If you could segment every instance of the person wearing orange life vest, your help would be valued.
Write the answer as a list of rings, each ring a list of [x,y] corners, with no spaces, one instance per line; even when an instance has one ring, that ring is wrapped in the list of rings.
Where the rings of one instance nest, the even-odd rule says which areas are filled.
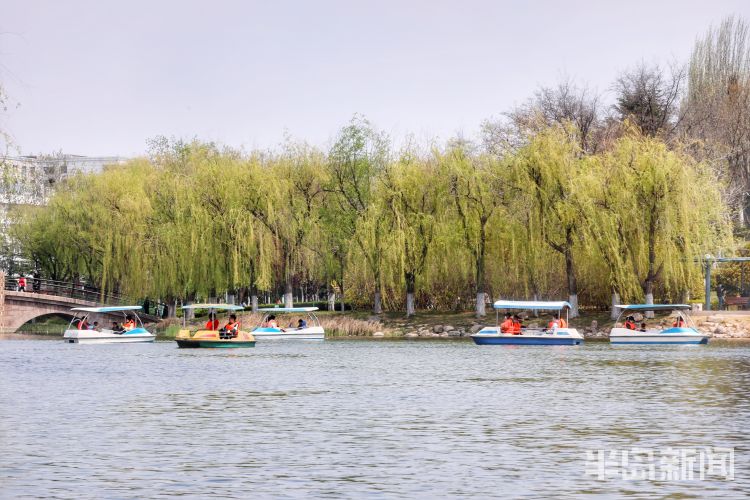
[[[229,320],[225,326],[224,326],[223,330],[227,336],[232,337],[236,337],[239,331],[240,325],[235,314],[231,314]]]
[[[123,324],[122,327],[124,331],[128,331],[133,330],[136,326],[136,324],[132,316],[128,315],[126,316],[126,320]]]
[[[680,328],[685,326],[685,322],[682,316],[678,316],[676,320],[674,321],[672,326]]]
[[[509,313],[505,313],[504,317],[504,321],[500,324],[500,332],[503,333],[512,333],[513,329],[513,324],[512,315]]]
[[[522,326],[521,319],[518,314],[513,316],[512,325],[512,332],[510,332],[514,335],[521,335],[522,333]]]
[[[636,324],[634,319],[633,316],[628,316],[625,321],[624,326],[626,329],[632,330],[636,330]]]
[[[209,319],[206,324],[205,327],[206,330],[215,331],[219,329],[219,322],[217,318],[216,319],[216,314],[212,312],[209,316]]]
[[[561,327],[559,316],[559,314],[554,314],[548,324],[548,330],[554,330]]]

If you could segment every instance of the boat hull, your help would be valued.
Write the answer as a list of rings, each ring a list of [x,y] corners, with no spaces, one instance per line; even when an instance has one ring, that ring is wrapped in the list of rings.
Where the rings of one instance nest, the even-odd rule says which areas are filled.
[[[221,340],[202,340],[180,339],[176,339],[179,348],[241,348],[254,347],[256,342],[254,341]]]
[[[76,329],[66,330],[63,336],[64,342],[68,343],[91,344],[131,343],[139,343],[154,342],[155,335],[142,328],[138,328],[133,330],[119,334],[108,330],[101,331],[89,330],[78,330]]]
[[[478,345],[579,345],[583,343],[584,339],[575,329],[563,329],[559,330],[554,333],[526,333],[519,335],[504,334],[499,332],[498,328],[486,328],[471,336],[472,340]]]
[[[613,328],[610,334],[610,343],[614,345],[631,344],[650,344],[673,345],[699,345],[708,343],[708,336],[700,333],[691,328],[670,328],[662,331],[646,332],[642,332],[630,330],[623,328]]]
[[[247,348],[254,347],[256,343],[254,336],[246,332],[239,332],[236,338],[221,338],[220,334],[216,331],[209,331],[203,330],[193,333],[187,330],[181,330],[175,338],[179,348]]]
[[[252,335],[258,340],[325,340],[325,335],[323,327],[313,327],[302,329],[303,330],[290,329],[286,331],[282,331],[279,329],[263,327],[252,331]]]

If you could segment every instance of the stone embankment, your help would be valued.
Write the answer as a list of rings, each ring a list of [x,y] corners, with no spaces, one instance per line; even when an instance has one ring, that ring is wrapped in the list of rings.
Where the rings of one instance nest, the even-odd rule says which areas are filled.
[[[483,328],[483,325],[476,324],[466,327],[455,327],[447,324],[445,325],[435,325],[431,326],[425,325],[418,327],[416,330],[408,332],[403,335],[404,338],[454,338],[467,337],[477,332]]]

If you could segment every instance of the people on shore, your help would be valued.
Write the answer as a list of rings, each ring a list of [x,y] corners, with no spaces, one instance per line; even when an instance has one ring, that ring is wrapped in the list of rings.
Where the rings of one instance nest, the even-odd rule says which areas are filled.
[[[18,279],[18,291],[23,292],[27,291],[26,290],[27,282],[25,277],[21,275]]]
[[[501,323],[500,328],[500,332],[503,333],[512,333],[513,331],[513,322],[511,313],[505,313],[504,317],[504,321]]]
[[[215,331],[219,329],[219,322],[214,312],[209,313],[209,318],[205,326],[205,330]]]

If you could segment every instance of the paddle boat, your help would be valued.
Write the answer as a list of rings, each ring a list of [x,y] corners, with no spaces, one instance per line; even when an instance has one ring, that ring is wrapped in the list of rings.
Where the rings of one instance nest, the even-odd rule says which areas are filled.
[[[681,304],[633,304],[629,305],[616,305],[621,311],[609,337],[612,344],[708,344],[708,336],[699,332],[685,312],[691,309],[691,305]],[[624,314],[628,318],[633,313],[648,311],[674,311],[677,316],[672,326],[665,328],[652,328],[646,327],[643,332],[640,325],[632,325],[635,329],[626,327],[626,321],[620,322]]]
[[[63,338],[66,343],[94,344],[115,343],[128,343],[151,342],[155,341],[155,335],[145,329],[136,311],[141,310],[141,306],[107,306],[105,307],[77,307],[70,310],[76,314],[64,333]],[[81,328],[86,325],[91,314],[108,314],[122,312],[124,328],[109,328],[101,327],[93,330],[93,321],[90,328]],[[78,313],[84,313],[79,318]]]
[[[255,347],[255,339],[252,334],[241,330],[239,324],[236,331],[232,332],[219,329],[219,322],[214,319],[215,325],[210,328],[205,327],[193,332],[186,327],[185,315],[183,315],[183,328],[178,333],[175,340],[180,348],[232,348]],[[228,304],[192,304],[181,307],[185,310],[205,309],[209,310],[209,318],[214,317],[217,311],[226,311],[229,315],[234,311],[241,311],[245,309],[240,306]],[[208,323],[212,323],[211,318]]]
[[[262,308],[258,310],[266,313],[260,325],[252,332],[255,337],[260,340],[281,339],[312,340],[324,340],[325,336],[325,332],[314,312],[319,309],[316,307],[276,307],[272,308]],[[281,325],[280,320],[276,318],[276,314],[294,314],[297,313],[305,313],[308,319],[297,318],[296,323],[294,317],[286,328]]]
[[[575,329],[566,327],[540,328],[523,328],[519,334],[505,333],[501,331],[499,319],[499,310],[561,311],[566,310],[566,319],[565,324],[567,324],[567,312],[571,307],[568,302],[560,301],[520,301],[498,300],[492,305],[496,311],[496,322],[498,326],[486,327],[471,336],[475,343],[479,345],[578,345],[584,342],[583,336]]]

